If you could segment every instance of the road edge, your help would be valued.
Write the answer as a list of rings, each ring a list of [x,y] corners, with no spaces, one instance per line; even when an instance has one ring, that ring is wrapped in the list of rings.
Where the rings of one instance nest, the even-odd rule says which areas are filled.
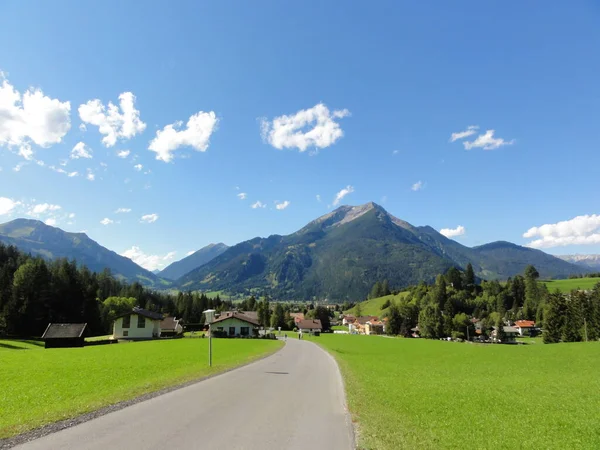
[[[358,431],[357,426],[355,426],[352,420],[352,415],[349,409],[348,404],[346,390],[346,385],[340,369],[339,364],[336,358],[326,349],[318,343],[311,340],[307,340],[312,344],[313,344],[322,350],[332,360],[336,367],[337,375],[341,385],[343,394],[342,397],[343,406],[345,414],[346,427],[348,431],[350,438],[351,445],[353,449],[357,449],[357,439]]]
[[[272,356],[279,352],[285,347],[285,343],[281,347],[263,355],[258,358],[240,365],[212,374],[204,376],[200,378],[171,386],[155,391],[147,393],[132,399],[121,401],[81,415],[48,424],[42,426],[8,438],[0,439],[0,450],[6,450],[63,430],[86,422],[110,413],[124,409],[128,407],[177,390],[184,388],[227,373],[236,370],[249,366]]]

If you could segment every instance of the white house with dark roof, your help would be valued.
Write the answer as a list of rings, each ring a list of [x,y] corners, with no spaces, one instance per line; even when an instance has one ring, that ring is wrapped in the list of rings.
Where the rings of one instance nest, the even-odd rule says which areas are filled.
[[[212,322],[211,327],[214,330],[225,332],[230,337],[242,337],[257,336],[259,324],[258,320],[240,312],[230,311],[228,312],[224,312],[216,319]]]
[[[160,324],[163,319],[162,314],[146,310],[135,306],[132,311],[128,312],[116,317],[114,321],[112,339],[125,339],[136,340],[151,339],[160,337]]]

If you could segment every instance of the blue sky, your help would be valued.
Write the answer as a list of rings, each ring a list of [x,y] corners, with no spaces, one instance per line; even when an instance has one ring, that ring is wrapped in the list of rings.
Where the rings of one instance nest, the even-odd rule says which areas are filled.
[[[439,230],[465,228],[455,239],[468,246],[499,240],[533,244],[551,253],[600,253],[600,134],[600,55],[600,5],[592,1],[547,4],[525,1],[511,6],[504,2],[316,2],[143,2],[29,2],[10,1],[0,4],[0,67],[4,74],[0,112],[0,223],[18,217],[36,217],[69,231],[82,231],[111,250],[128,254],[149,268],[159,267],[211,242],[233,244],[252,237],[291,233],[332,208],[338,191],[350,191],[338,204],[380,203],[391,213],[415,225],[430,225]],[[451,142],[452,133],[467,131],[474,125],[470,135]]]

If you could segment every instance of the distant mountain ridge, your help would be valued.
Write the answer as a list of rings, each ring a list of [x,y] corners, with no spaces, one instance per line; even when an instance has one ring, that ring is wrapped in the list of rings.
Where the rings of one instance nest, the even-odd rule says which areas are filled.
[[[141,267],[129,259],[103,247],[83,233],[70,233],[55,227],[49,226],[38,220],[24,219],[18,219],[0,225],[0,242],[15,246],[25,252],[48,259],[62,258],[75,259],[79,264],[84,265],[94,272],[100,272],[107,268],[118,278],[131,282],[137,281],[144,285],[159,288],[169,284],[149,271]]]
[[[186,257],[178,261],[174,262],[161,271],[158,272],[158,275],[169,280],[175,280],[183,276],[189,272],[200,267],[221,254],[229,248],[225,243],[218,243],[216,244],[210,244],[206,246]]]
[[[600,268],[600,255],[596,254],[584,255],[576,254],[574,255],[557,255],[557,257],[563,260],[577,265],[586,268],[598,271]]]
[[[388,279],[391,285],[398,288],[424,281],[433,281],[435,276],[453,266],[464,268],[468,263],[472,264],[477,275],[487,279],[503,279],[521,273],[527,265],[533,264],[544,277],[560,278],[579,272],[581,268],[540,251],[501,241],[470,248],[445,237],[429,226],[417,227],[390,214],[380,206],[371,202],[360,206],[343,206],[311,222],[296,232],[286,236],[274,235],[267,238],[256,238],[234,245],[217,257],[175,281],[181,289],[216,290],[226,289],[235,292],[249,293],[254,291],[265,292],[283,299],[328,298],[338,300],[362,298],[367,294],[375,281]]]

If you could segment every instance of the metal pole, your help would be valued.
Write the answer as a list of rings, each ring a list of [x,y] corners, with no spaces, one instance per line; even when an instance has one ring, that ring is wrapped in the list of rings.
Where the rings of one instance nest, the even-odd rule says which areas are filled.
[[[210,323],[209,326],[209,367],[212,367],[212,327]]]

